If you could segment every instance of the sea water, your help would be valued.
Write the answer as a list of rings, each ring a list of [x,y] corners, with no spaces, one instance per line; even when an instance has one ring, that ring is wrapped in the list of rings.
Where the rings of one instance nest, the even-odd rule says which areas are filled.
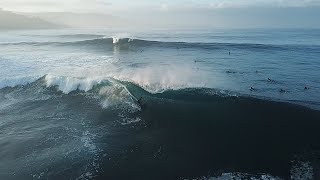
[[[320,135],[316,128],[319,124],[320,94],[320,31],[316,29],[267,29],[235,30],[214,29],[206,30],[126,30],[122,29],[90,30],[61,30],[14,31],[0,32],[0,177],[7,179],[34,178],[97,179],[101,178],[122,179],[169,179],[211,177],[239,177],[237,176],[284,178],[293,177],[300,173],[314,177],[317,165],[316,161]]]

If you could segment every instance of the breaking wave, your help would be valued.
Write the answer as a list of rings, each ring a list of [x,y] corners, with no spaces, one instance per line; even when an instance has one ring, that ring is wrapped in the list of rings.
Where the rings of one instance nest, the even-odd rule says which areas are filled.
[[[273,99],[266,97],[256,97],[231,91],[224,89],[211,88],[210,86],[207,86],[205,82],[199,82],[196,77],[188,77],[186,73],[179,73],[188,78],[180,78],[178,74],[175,78],[171,78],[170,73],[166,75],[162,70],[159,74],[155,71],[145,71],[138,73],[130,73],[126,72],[121,75],[111,75],[108,77],[104,76],[82,77],[60,76],[49,74],[42,77],[19,77],[7,79],[0,81],[0,92],[9,89],[16,89],[32,87],[36,91],[44,88],[53,90],[64,94],[77,93],[94,94],[98,99],[101,98],[105,101],[100,101],[100,104],[105,108],[117,104],[129,104],[132,106],[136,107],[136,101],[141,97],[156,97],[178,99],[192,95],[193,98],[200,100],[204,100],[212,98],[212,96],[225,97],[238,97],[261,100],[281,102],[285,102],[291,104],[297,104],[316,109],[318,103],[311,101],[299,101],[291,100]],[[182,81],[179,79],[185,79],[188,81]],[[153,77],[150,73],[155,74]],[[163,76],[160,76],[161,72]],[[162,77],[160,79],[156,77]]]
[[[197,86],[195,85],[179,84],[163,81],[162,84],[152,84],[152,82],[147,81],[133,76],[132,79],[127,79],[123,77],[119,79],[112,77],[88,77],[84,78],[78,77],[58,76],[49,74],[40,78],[32,77],[11,79],[12,83],[9,79],[1,82],[0,92],[2,91],[26,88],[36,88],[33,90],[37,91],[44,88],[48,90],[55,90],[49,92],[56,93],[70,94],[77,93],[82,93],[89,95],[93,95],[104,100],[101,104],[104,107],[108,107],[115,104],[129,104],[136,107],[136,101],[141,97],[163,98],[167,99],[182,100],[185,98],[190,98],[194,100],[206,101],[215,98],[235,97],[253,99],[259,100],[259,97],[250,97],[246,95],[226,90],[209,88],[201,85]],[[299,102],[287,101],[290,103],[296,104],[311,103],[313,102]],[[268,101],[271,99],[265,98],[261,98]]]
[[[150,93],[136,83],[109,78],[81,78],[47,75],[28,84],[0,89],[1,112],[16,112],[12,114],[23,114],[30,113],[29,123],[34,121],[34,115],[48,112],[41,108],[47,109],[51,115],[45,118],[49,119],[53,116],[51,124],[72,122],[72,126],[81,124],[84,119],[93,124],[95,128],[90,130],[85,129],[76,135],[80,137],[73,143],[80,143],[81,149],[90,155],[90,161],[88,175],[92,178],[99,177],[107,179],[128,179],[128,175],[135,180],[141,176],[141,167],[153,167],[146,173],[142,173],[146,177],[163,176],[158,170],[173,166],[177,169],[176,174],[183,177],[198,177],[208,173],[209,178],[215,175],[213,172],[221,172],[221,170],[229,170],[233,172],[245,172],[252,174],[266,173],[273,176],[262,175],[256,177],[280,177],[286,178],[293,174],[299,174],[300,170],[290,169],[287,164],[295,154],[309,150],[310,145],[318,147],[319,134],[317,130],[319,126],[320,112],[295,105],[258,99],[244,96],[235,96],[228,92],[207,88],[195,88],[169,89],[159,93]],[[125,158],[118,159],[114,164],[107,159],[109,155],[102,155],[101,144],[94,141],[102,133],[110,144],[103,149],[112,153],[124,153]],[[137,128],[138,135],[127,135],[132,131],[128,127]],[[119,146],[119,142],[126,144],[120,149],[108,149],[113,146]],[[255,158],[259,160],[272,170],[256,164]],[[135,165],[136,157],[143,160],[139,166]],[[110,173],[97,172],[101,168],[109,169]],[[170,179],[171,173],[164,175],[163,179]],[[95,137],[91,134],[93,130],[100,134]],[[119,127],[110,134],[110,128]],[[166,161],[171,157],[174,157],[174,161]],[[194,166],[191,162],[194,162],[202,166]],[[66,138],[73,131],[65,133]],[[192,167],[192,172],[184,170]],[[101,123],[107,124],[100,129]],[[72,143],[69,148],[74,152]],[[128,169],[133,169],[128,173],[124,173]],[[228,174],[224,174],[220,177],[228,177]],[[45,176],[50,174],[43,171]],[[215,167],[214,163],[220,165]],[[60,149],[65,150],[64,146]]]

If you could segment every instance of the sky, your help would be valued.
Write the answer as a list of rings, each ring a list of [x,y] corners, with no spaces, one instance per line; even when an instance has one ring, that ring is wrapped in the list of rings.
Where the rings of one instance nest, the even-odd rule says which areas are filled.
[[[161,0],[157,1],[149,0],[1,0],[0,5],[3,9],[12,11],[29,12],[58,12],[62,11],[75,12],[107,12],[127,11],[133,9],[142,9],[146,8],[150,9],[167,11],[170,10],[181,9],[204,8],[215,9],[220,8],[246,8],[269,7],[277,8],[282,7],[282,8],[291,7],[298,7],[302,8],[320,6],[320,0]]]
[[[0,8],[11,11],[20,12],[29,12],[33,13],[40,12],[63,12],[86,13],[94,13],[107,14],[120,17],[124,19],[134,20],[136,22],[149,22],[146,24],[163,26],[164,24],[169,25],[190,26],[231,27],[310,27],[320,28],[320,24],[318,20],[320,16],[320,0],[156,0],[158,1],[150,0],[0,0]]]

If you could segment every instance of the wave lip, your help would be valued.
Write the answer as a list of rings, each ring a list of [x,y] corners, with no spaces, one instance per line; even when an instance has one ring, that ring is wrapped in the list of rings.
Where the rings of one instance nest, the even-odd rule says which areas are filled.
[[[134,109],[138,108],[135,103],[136,99],[128,90],[125,85],[122,84],[118,81],[114,80],[111,78],[98,78],[100,77],[92,78],[78,78],[72,77],[56,76],[48,74],[44,77],[46,85],[46,87],[56,87],[57,89],[65,94],[69,94],[70,92],[77,91],[92,92],[93,96],[100,101],[100,105],[104,108],[108,108],[108,107],[117,105],[118,106],[123,106],[130,107]]]
[[[92,88],[98,84],[99,84],[104,80],[97,78],[98,79],[88,78],[76,78],[70,77],[56,76],[48,74],[48,75],[45,76],[46,86],[48,87],[57,86],[59,90],[66,94],[67,94],[73,91],[78,90],[87,92],[92,89]]]

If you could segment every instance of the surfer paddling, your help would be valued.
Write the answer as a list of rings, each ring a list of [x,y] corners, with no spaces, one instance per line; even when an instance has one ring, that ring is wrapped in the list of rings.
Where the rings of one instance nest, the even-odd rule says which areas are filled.
[[[281,93],[286,93],[287,91],[281,88],[279,91]]]

